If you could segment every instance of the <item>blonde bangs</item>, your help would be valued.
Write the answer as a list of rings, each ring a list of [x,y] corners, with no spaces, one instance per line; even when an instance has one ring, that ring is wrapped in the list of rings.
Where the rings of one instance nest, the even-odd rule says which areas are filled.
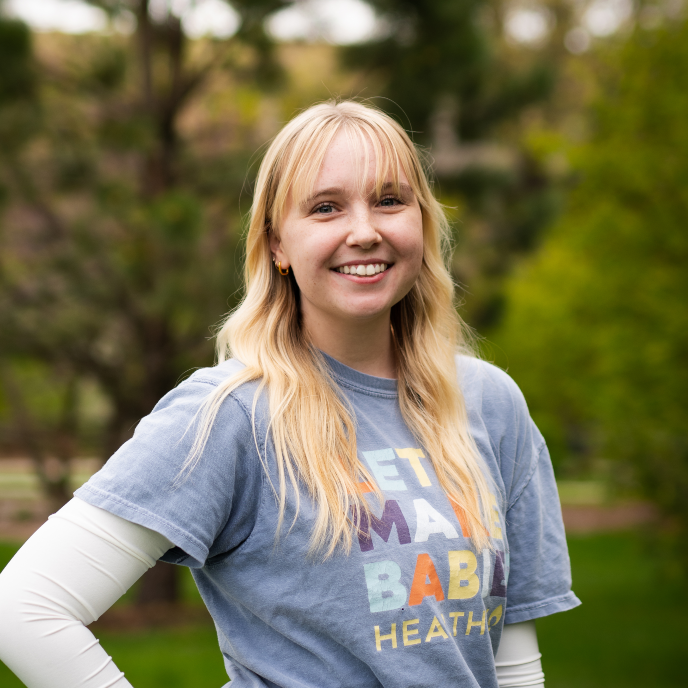
[[[421,182],[425,178],[414,151],[408,147],[406,135],[400,127],[385,117],[376,118],[371,122],[358,117],[343,118],[333,116],[323,121],[312,121],[306,126],[302,127],[285,148],[274,170],[280,182],[269,209],[269,218],[273,231],[279,234],[279,227],[288,203],[300,204],[313,196],[317,179],[330,143],[340,131],[344,131],[356,166],[357,189],[364,197],[373,191],[367,187],[370,166],[375,169],[374,195],[380,197],[384,189],[390,182],[395,193],[400,192],[402,170],[419,202],[424,206],[425,195]]]
[[[424,251],[421,272],[411,291],[392,309],[391,323],[398,364],[399,407],[405,422],[431,461],[439,481],[466,526],[476,549],[491,547],[486,526],[491,490],[487,471],[469,430],[464,399],[457,383],[455,352],[471,350],[465,328],[454,307],[454,287],[447,265],[450,230],[443,209],[433,195],[419,155],[403,128],[382,112],[352,101],[320,103],[291,120],[276,136],[265,155],[258,174],[246,243],[245,296],[239,307],[227,318],[217,337],[218,361],[234,356],[246,367],[219,386],[200,410],[200,426],[183,471],[191,470],[200,458],[223,399],[246,381],[260,381],[253,405],[255,437],[255,411],[260,393],[266,393],[269,407],[269,440],[274,446],[278,484],[272,486],[280,506],[276,537],[281,535],[289,483],[296,504],[294,520],[298,517],[301,490],[305,490],[316,506],[317,513],[311,539],[311,551],[330,556],[340,545],[348,553],[357,529],[357,512],[371,510],[362,490],[362,480],[377,485],[358,456],[355,421],[351,407],[335,383],[321,354],[312,346],[301,325],[296,281],[279,276],[271,263],[270,234],[278,236],[280,223],[289,202],[301,203],[313,195],[317,178],[329,145],[340,130],[345,132],[359,168],[355,170],[364,196],[374,191],[367,187],[369,165],[375,165],[374,193],[379,197],[390,181],[399,193],[402,170],[422,209]],[[255,443],[268,477],[267,447]],[[379,500],[385,499],[379,489],[375,490]]]

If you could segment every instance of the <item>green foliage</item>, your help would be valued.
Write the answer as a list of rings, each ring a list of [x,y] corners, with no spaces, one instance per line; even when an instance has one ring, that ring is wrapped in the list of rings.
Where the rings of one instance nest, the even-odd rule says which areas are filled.
[[[31,35],[27,27],[21,22],[5,18],[0,14],[0,86],[0,149],[8,158],[31,138],[37,126],[38,112],[36,99],[37,77],[32,51]],[[0,208],[6,201],[10,191],[5,184],[0,183]]]
[[[385,109],[401,108],[396,113],[400,120],[412,128],[420,140],[428,143],[431,130],[431,120],[441,102],[449,96],[459,102],[459,110],[453,123],[460,139],[474,140],[483,138],[507,118],[519,112],[524,106],[539,100],[550,92],[553,74],[550,65],[539,62],[529,69],[517,71],[505,64],[498,53],[495,36],[484,20],[491,8],[484,0],[368,0],[389,24],[388,36],[378,41],[348,48],[343,53],[348,64],[383,74],[385,86],[383,95],[392,99],[392,104],[378,103]]]
[[[0,571],[2,571],[9,562],[15,555],[19,548],[19,544],[0,542]]]
[[[688,432],[684,416],[688,407],[688,312],[684,304],[688,293],[688,235],[685,222],[688,211],[688,95],[683,78],[688,67],[688,25],[681,23],[659,31],[637,31],[625,47],[610,56],[603,72],[603,94],[594,111],[595,128],[591,140],[578,151],[576,165],[581,179],[568,200],[567,211],[536,256],[512,280],[508,289],[508,317],[497,339],[508,354],[509,367],[524,390],[560,464],[575,443],[588,454],[633,462],[646,492],[677,520],[684,558],[688,539]]]
[[[255,116],[234,124],[231,93],[256,92],[256,84],[278,83],[280,70],[262,25],[266,13],[275,9],[275,2],[236,3],[243,20],[238,36],[229,41],[187,41],[174,14],[162,19],[148,14],[144,0],[93,2],[114,17],[123,10],[137,13],[138,23],[135,35],[41,36],[41,55],[50,55],[50,65],[33,57],[30,32],[19,22],[0,20],[0,198],[6,203],[0,233],[0,425],[22,427],[2,437],[36,438],[31,451],[38,463],[55,449],[55,427],[78,429],[84,420],[82,390],[98,388],[110,412],[100,451],[107,457],[130,433],[135,424],[189,369],[212,363],[211,328],[236,300],[239,288],[239,199],[245,180],[246,161],[252,152]],[[202,105],[208,89],[217,94],[219,84],[225,89],[223,111],[210,116]],[[29,385],[26,370],[44,370],[43,385]],[[60,407],[54,400],[68,397],[69,409]],[[214,146],[206,143],[207,131],[213,132]]]
[[[373,81],[383,84],[379,94],[372,94],[372,102],[397,118],[419,144],[431,146],[441,191],[449,204],[465,206],[466,210],[457,226],[457,259],[453,265],[456,281],[469,286],[462,315],[479,330],[494,325],[501,315],[502,282],[515,257],[530,250],[540,231],[558,210],[557,197],[545,172],[518,139],[507,136],[504,129],[528,107],[543,101],[551,93],[555,77],[556,62],[537,52],[515,58],[504,45],[498,6],[485,0],[368,0],[389,27],[385,36],[365,44],[348,47],[342,51],[344,64],[361,70]]]
[[[32,62],[31,36],[27,26],[18,21],[0,19],[0,63],[3,67],[0,71],[0,102],[6,103],[30,98],[33,94],[35,85],[35,75]]]

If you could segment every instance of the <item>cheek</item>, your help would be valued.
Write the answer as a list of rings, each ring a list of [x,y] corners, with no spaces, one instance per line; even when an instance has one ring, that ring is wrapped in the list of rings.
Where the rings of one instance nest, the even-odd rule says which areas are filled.
[[[415,269],[420,270],[422,262],[424,247],[422,221],[419,214],[418,221],[410,224],[399,238],[400,242],[399,249]]]

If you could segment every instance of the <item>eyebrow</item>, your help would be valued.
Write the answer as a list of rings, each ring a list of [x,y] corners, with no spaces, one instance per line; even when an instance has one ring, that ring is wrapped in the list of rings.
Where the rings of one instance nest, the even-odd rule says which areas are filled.
[[[302,208],[306,208],[318,200],[323,197],[342,196],[349,195],[342,187],[331,187],[322,190],[307,198],[300,204]],[[415,195],[410,185],[403,183],[399,184],[400,195],[404,198],[412,197]],[[387,182],[382,185],[380,193],[383,194],[394,188],[395,184],[391,182]],[[369,197],[375,195],[371,193]]]

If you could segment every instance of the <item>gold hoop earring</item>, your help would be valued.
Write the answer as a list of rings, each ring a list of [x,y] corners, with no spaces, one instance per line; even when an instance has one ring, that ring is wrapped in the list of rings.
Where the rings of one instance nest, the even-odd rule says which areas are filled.
[[[277,268],[280,274],[280,275],[285,276],[289,274],[289,267],[287,267],[284,271],[281,267],[281,261],[277,263]]]

